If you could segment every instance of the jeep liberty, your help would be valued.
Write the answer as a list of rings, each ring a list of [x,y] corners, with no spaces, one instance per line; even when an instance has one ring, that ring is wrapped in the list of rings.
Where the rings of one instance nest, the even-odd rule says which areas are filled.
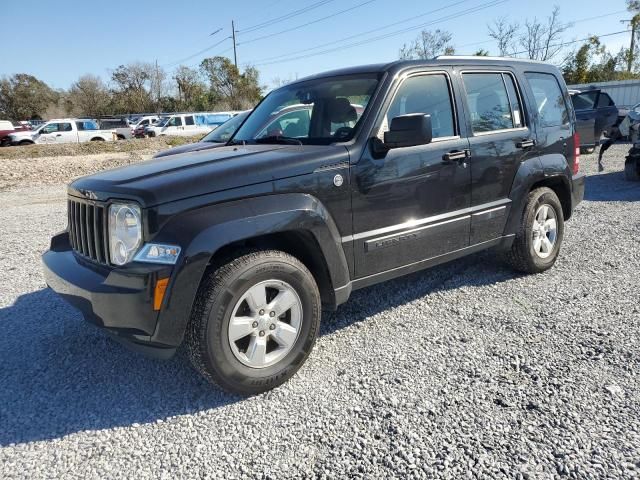
[[[515,59],[472,57],[440,57],[424,61],[405,61],[343,69],[305,78],[272,91],[254,109],[224,147],[164,157],[80,178],[68,186],[68,229],[53,237],[43,259],[47,284],[83,313],[85,318],[135,349],[167,359],[184,343],[195,368],[209,380],[237,394],[256,394],[289,380],[309,356],[318,333],[322,310],[336,309],[352,291],[493,247],[519,271],[533,273],[548,270],[558,258],[567,221],[584,194],[584,175],[579,172],[579,142],[572,102],[559,70],[548,64]],[[290,109],[273,128],[264,129],[265,122],[282,109]]]

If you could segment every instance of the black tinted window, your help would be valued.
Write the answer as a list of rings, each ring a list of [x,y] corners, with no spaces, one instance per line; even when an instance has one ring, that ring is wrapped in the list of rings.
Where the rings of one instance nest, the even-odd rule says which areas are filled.
[[[598,108],[611,106],[615,104],[614,103],[607,93],[601,93],[598,100]]]
[[[566,124],[569,120],[569,116],[562,92],[558,82],[554,75],[548,74],[529,72],[525,74],[533,92],[541,125],[544,127],[558,126]]]
[[[185,125],[194,125],[194,121],[193,116],[186,116],[185,119]]]
[[[515,125],[503,76],[501,73],[467,73],[463,76],[471,118],[473,133],[486,132],[514,128]]]
[[[383,132],[387,130],[393,118],[402,115],[414,113],[430,114],[433,130],[433,138],[455,136],[454,118],[448,81],[445,75],[437,74],[410,77],[403,82],[395,96],[390,107],[383,125]]]

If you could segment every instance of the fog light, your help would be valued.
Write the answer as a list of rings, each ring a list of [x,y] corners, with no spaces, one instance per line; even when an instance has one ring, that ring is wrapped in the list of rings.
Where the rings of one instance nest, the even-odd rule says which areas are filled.
[[[170,264],[175,264],[181,251],[179,246],[159,244],[145,244],[133,259],[136,261],[149,263]]]

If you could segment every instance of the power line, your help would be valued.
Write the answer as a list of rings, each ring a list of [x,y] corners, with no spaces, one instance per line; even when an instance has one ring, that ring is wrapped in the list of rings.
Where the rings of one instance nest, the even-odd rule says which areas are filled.
[[[465,3],[471,0],[461,0],[442,7],[425,12],[424,13],[407,18],[366,31],[352,35],[314,47],[304,49],[261,59],[261,60],[266,61],[274,60],[287,57],[293,55],[323,48],[332,45],[338,44],[343,42],[349,40],[390,28],[397,25],[403,24],[409,21],[424,17],[456,6]]]
[[[313,53],[306,54],[269,62],[258,63],[253,66],[261,66],[287,62],[300,59],[307,58],[346,49],[396,36],[404,33],[440,23],[449,20],[454,19],[493,7],[507,2],[509,0],[494,0],[467,10],[453,14],[448,15],[439,19],[431,21],[418,25],[398,30],[385,34],[373,37],[349,44]]]
[[[280,23],[281,22],[315,9],[328,3],[329,3],[335,0],[322,0],[295,11],[289,13],[261,23],[252,26],[238,31],[241,33],[247,33],[270,26],[276,23]]]
[[[621,34],[625,33],[629,34],[629,30],[625,30],[621,31],[604,34],[598,35],[593,35],[580,39],[562,43],[554,45],[545,46],[535,49],[529,50],[525,50],[518,52],[514,52],[508,56],[514,56],[546,49],[547,48],[551,48],[562,47],[568,45],[574,44],[575,43],[587,41],[594,37],[599,37],[597,38],[612,36]]]
[[[349,8],[340,11],[335,13],[300,25],[280,31],[275,33],[267,34],[262,36],[239,42],[239,45],[242,45],[262,40],[293,31],[337,16],[374,2],[378,0],[367,0]]]
[[[203,49],[189,56],[177,61],[172,62],[162,65],[163,68],[168,68],[180,64],[200,55],[212,49],[233,37],[229,36],[224,38],[218,42]]]

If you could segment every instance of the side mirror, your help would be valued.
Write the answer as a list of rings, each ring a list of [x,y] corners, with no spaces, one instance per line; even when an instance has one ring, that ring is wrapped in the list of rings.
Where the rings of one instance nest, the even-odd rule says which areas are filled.
[[[432,127],[430,115],[422,113],[414,113],[399,116],[392,119],[390,126],[390,130],[384,133],[384,147],[388,149],[415,146],[431,143],[432,139]]]

